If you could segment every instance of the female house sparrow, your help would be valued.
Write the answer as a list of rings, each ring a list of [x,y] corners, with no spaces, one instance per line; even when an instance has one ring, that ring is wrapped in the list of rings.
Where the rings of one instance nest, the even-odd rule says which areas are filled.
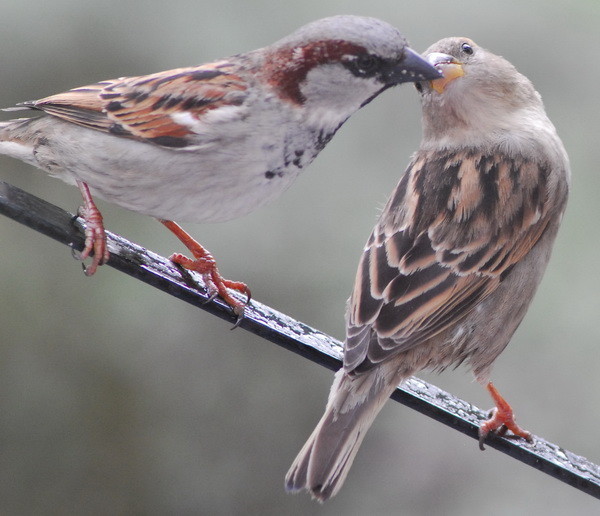
[[[516,425],[511,409],[488,380],[492,363],[508,343],[523,318],[546,267],[567,200],[570,178],[568,156],[531,82],[506,61],[465,38],[445,38],[427,49],[427,60],[443,72],[445,78],[416,84],[421,94],[424,139],[384,209],[362,255],[347,312],[347,332],[343,368],[336,374],[325,413],[285,477],[288,491],[306,490],[321,502],[338,493],[368,428],[398,383],[424,368],[438,370],[467,361],[481,385],[486,385],[496,404],[492,418],[480,426],[480,445],[491,430],[510,431],[528,439],[531,435]]]
[[[93,254],[93,261],[86,271],[89,276],[109,258],[101,216],[91,196],[96,195],[128,209],[156,217],[173,231],[196,257],[192,260],[177,254],[170,257],[174,262],[204,275],[207,285],[240,313],[245,306],[227,293],[226,286],[250,294],[245,284],[224,280],[219,274],[212,256],[171,220],[198,222],[224,221],[247,214],[282,193],[325,146],[348,117],[387,88],[396,84],[440,77],[439,72],[408,47],[406,39],[397,29],[380,20],[355,16],[337,16],[312,22],[271,46],[196,67],[182,68],[140,77],[130,77],[104,81],[19,105],[21,109],[40,110],[51,116],[0,123],[0,152],[22,160],[79,187],[85,200],[80,212],[86,222],[86,243],[82,260]]]

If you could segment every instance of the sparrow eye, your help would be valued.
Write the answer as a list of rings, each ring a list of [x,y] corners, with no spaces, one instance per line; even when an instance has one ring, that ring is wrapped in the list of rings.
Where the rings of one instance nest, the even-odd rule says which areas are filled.
[[[419,93],[422,93],[423,91],[423,86],[420,82],[416,82],[415,85],[415,87]]]
[[[380,69],[382,65],[382,60],[377,56],[370,54],[362,54],[342,63],[355,75],[361,77],[370,77],[375,75]]]
[[[378,65],[378,59],[372,55],[368,54],[366,55],[362,55],[357,58],[357,67],[366,75],[370,74],[370,73],[374,72]]]
[[[470,44],[466,43],[464,43],[461,45],[461,49],[463,52],[464,53],[468,55],[472,55],[474,53],[474,49],[473,48]]]

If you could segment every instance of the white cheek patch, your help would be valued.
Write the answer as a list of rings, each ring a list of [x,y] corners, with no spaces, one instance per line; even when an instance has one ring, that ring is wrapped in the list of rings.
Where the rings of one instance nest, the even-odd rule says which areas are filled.
[[[330,64],[316,67],[309,71],[306,78],[301,85],[300,90],[306,100],[304,104],[305,112],[305,123],[310,126],[322,128],[326,131],[333,131],[350,116],[358,110],[364,101],[376,93],[382,87],[373,79],[357,78],[348,71],[339,66]]]

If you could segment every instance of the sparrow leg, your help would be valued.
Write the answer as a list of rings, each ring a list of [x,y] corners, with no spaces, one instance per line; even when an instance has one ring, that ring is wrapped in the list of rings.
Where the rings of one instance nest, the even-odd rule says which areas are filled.
[[[231,307],[233,311],[238,317],[235,327],[240,323],[243,317],[245,306],[250,302],[251,294],[249,289],[245,283],[228,280],[222,277],[219,272],[214,257],[201,245],[196,241],[176,223],[172,221],[159,219],[161,223],[177,236],[178,239],[190,250],[195,259],[191,259],[181,254],[177,253],[172,254],[169,258],[171,261],[189,270],[195,271],[201,274],[209,292],[211,299],[218,295]],[[235,290],[245,295],[247,298],[245,302],[240,301],[231,296],[227,289]]]
[[[486,387],[492,397],[496,406],[492,411],[490,418],[481,424],[479,431],[479,446],[481,450],[485,450],[483,444],[490,432],[497,432],[498,435],[504,435],[508,429],[515,435],[523,438],[530,442],[532,441],[532,437],[531,433],[519,427],[516,423],[512,408],[504,398],[500,394],[492,383],[489,381]]]
[[[79,255],[77,259],[84,260],[93,255],[92,262],[88,267],[84,266],[84,272],[87,276],[91,276],[95,273],[98,266],[106,263],[110,256],[107,245],[107,240],[105,230],[103,224],[103,218],[92,197],[87,184],[81,181],[77,181],[77,185],[81,192],[84,202],[78,211],[79,216],[83,218],[85,222],[85,247]]]

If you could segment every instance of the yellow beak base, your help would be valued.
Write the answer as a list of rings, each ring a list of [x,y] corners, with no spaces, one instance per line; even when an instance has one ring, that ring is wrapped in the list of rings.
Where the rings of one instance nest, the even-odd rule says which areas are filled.
[[[465,75],[463,67],[461,63],[455,62],[457,63],[450,63],[438,64],[437,68],[443,73],[444,77],[436,80],[430,81],[431,86],[437,93],[442,94],[449,83],[450,83],[457,78]]]

